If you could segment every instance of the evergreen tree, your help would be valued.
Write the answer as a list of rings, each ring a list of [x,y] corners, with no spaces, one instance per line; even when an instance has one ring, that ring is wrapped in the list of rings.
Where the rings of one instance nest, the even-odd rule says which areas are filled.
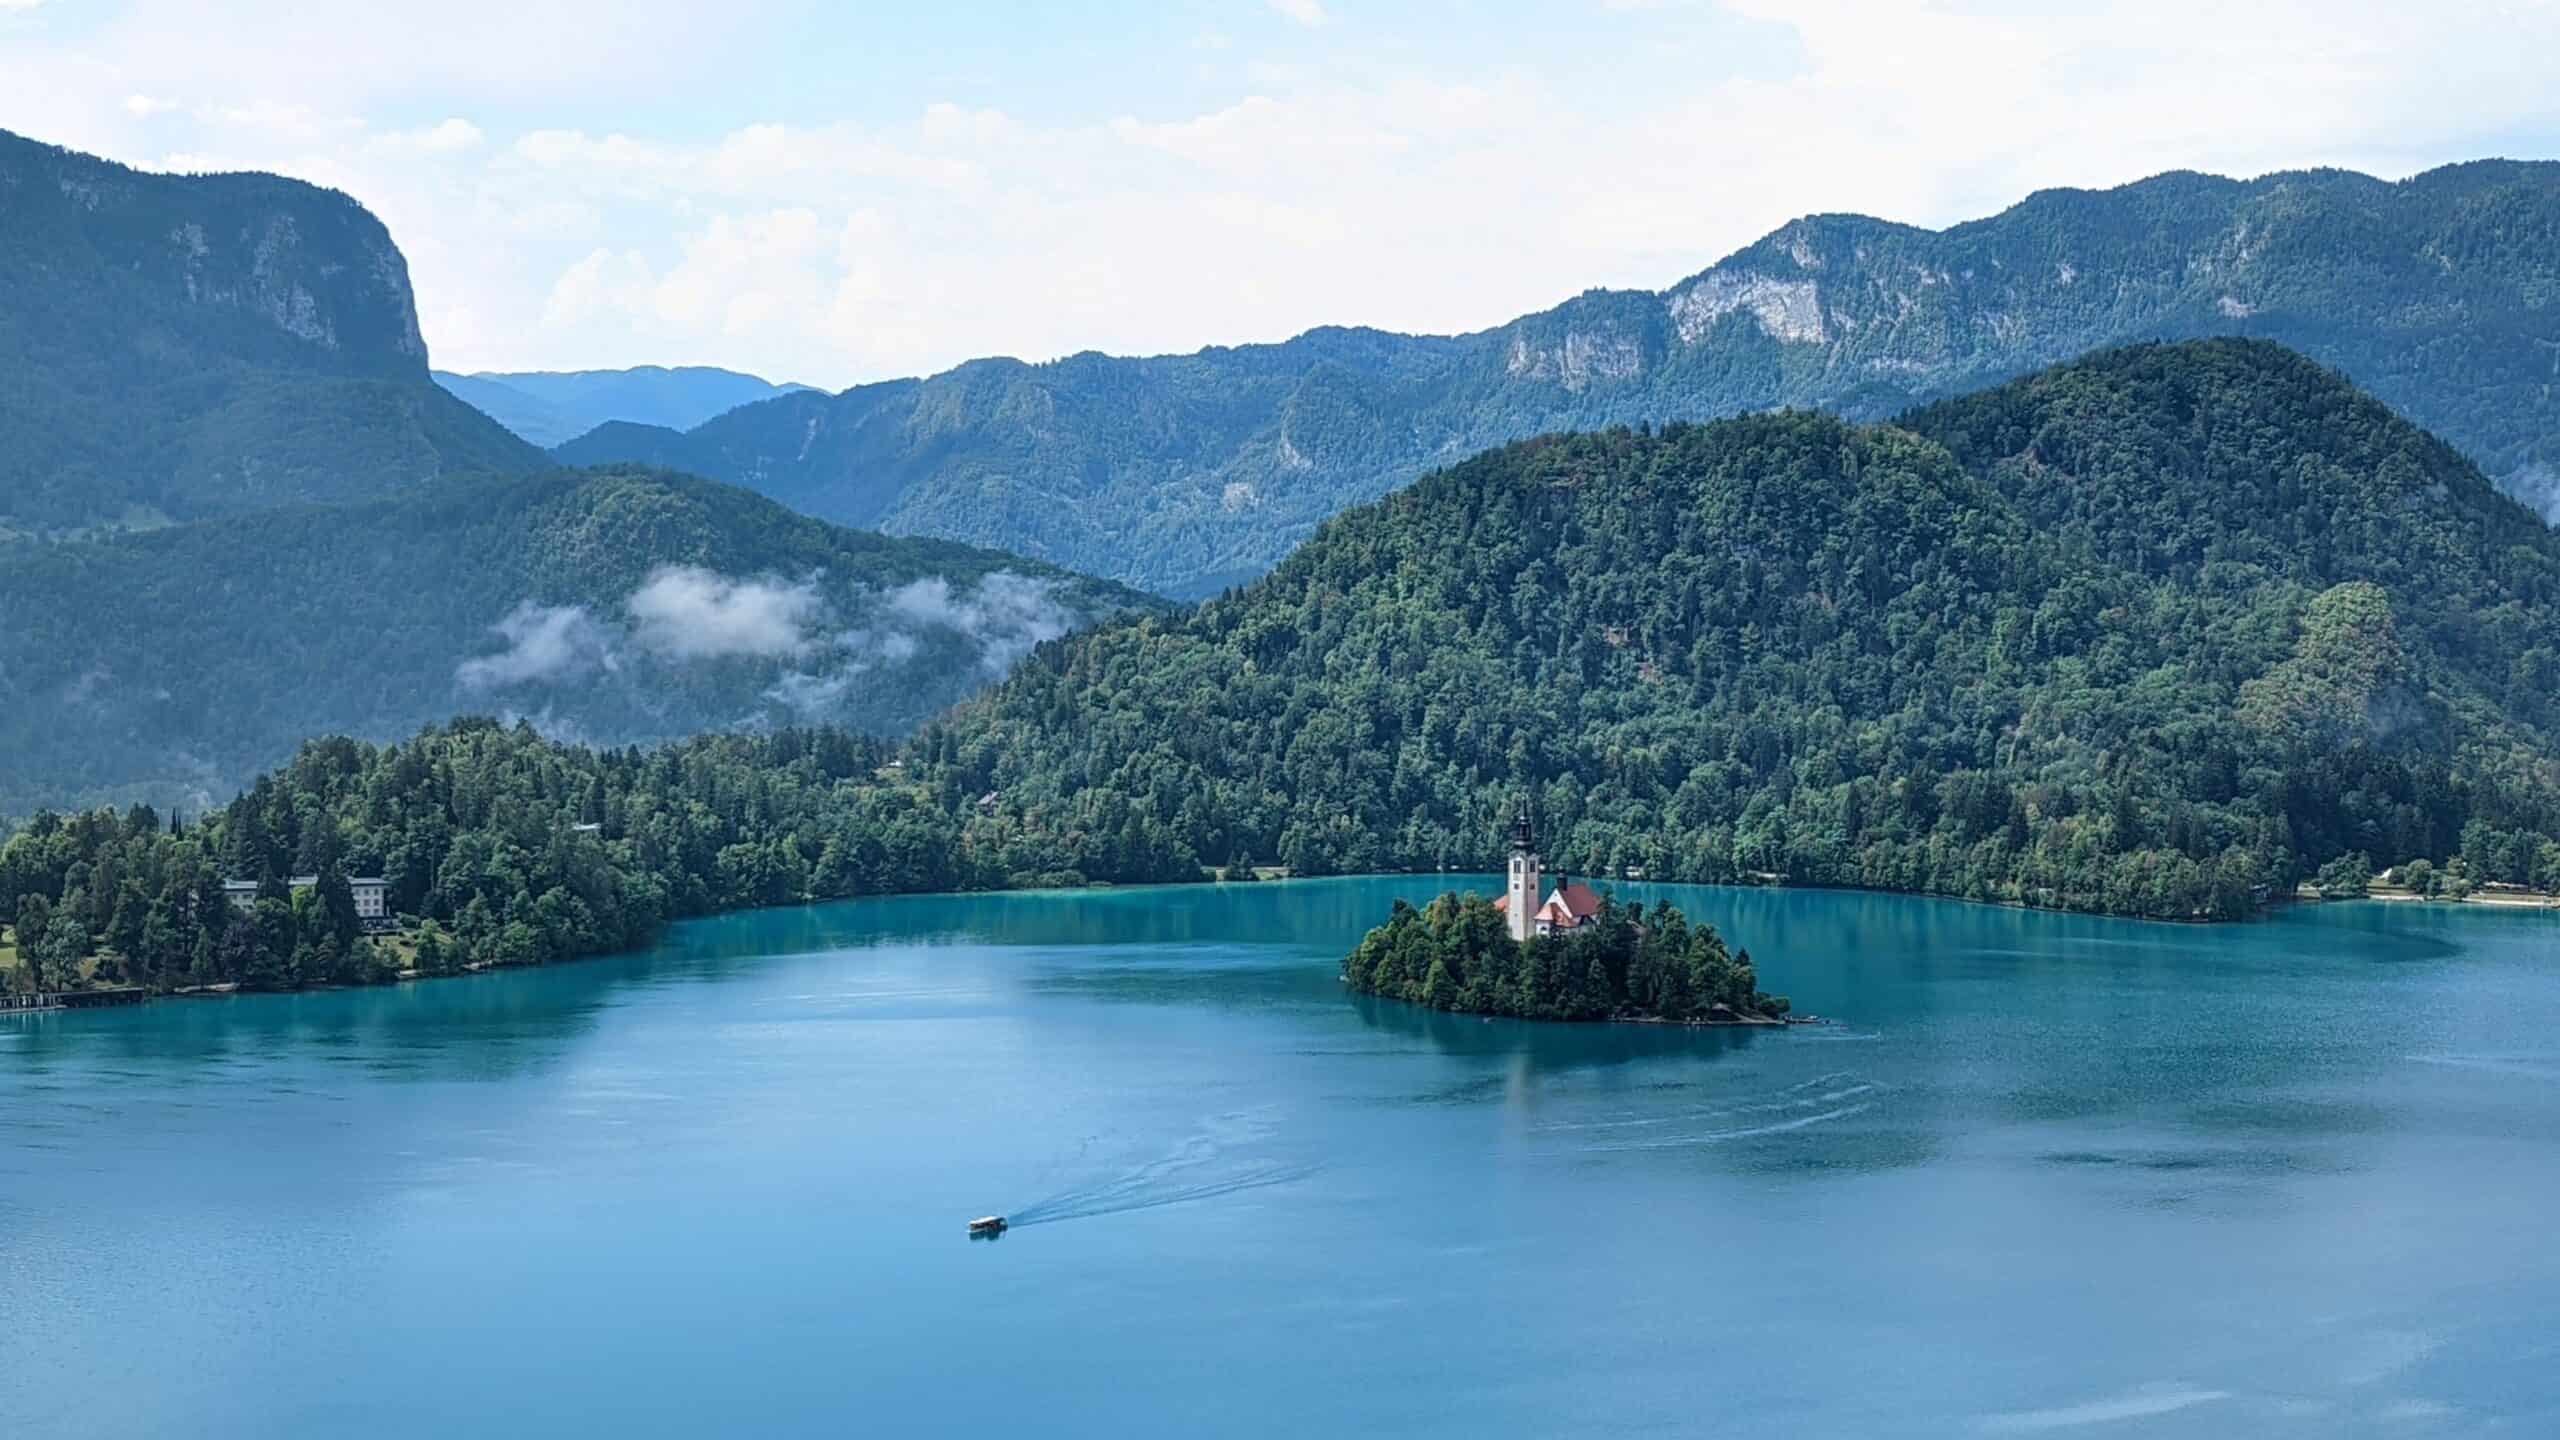
[[[52,971],[46,939],[52,920],[53,906],[43,893],[29,893],[20,900],[16,916],[15,935],[20,964],[27,974],[29,990],[40,993],[60,987],[61,979]]]

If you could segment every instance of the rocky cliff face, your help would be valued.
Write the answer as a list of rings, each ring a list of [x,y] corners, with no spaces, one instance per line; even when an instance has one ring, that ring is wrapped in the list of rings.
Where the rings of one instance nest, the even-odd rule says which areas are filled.
[[[1659,295],[1659,320],[1642,307],[1606,309],[1595,295],[1513,325],[1511,375],[1572,385],[1575,355],[1619,355],[1612,379],[1665,374],[1620,408],[1636,418],[1675,418],[1655,402],[1696,398],[1744,409],[1797,403],[1870,416],[2127,340],[2237,333],[2280,339],[2351,373],[2420,421],[2460,442],[2515,491],[2541,500],[2560,422],[2550,383],[2560,376],[2560,341],[2517,344],[2560,323],[2560,286],[2553,273],[2560,234],[2560,166],[2490,162],[2440,170],[2397,185],[2337,170],[2275,176],[2250,183],[2179,173],[2108,191],[2045,191],[1990,219],[1935,232],[1853,216],[1807,217]],[[1601,321],[1574,324],[1535,352],[1525,339],[1576,309]],[[2494,406],[2461,392],[2484,384],[2508,391]]]
[[[77,153],[0,133],[0,241],[12,280],[47,280],[78,295],[161,308],[158,325],[214,338],[292,342],[276,348],[312,365],[387,374],[423,374],[427,357],[404,259],[380,221],[344,195],[269,175],[174,176],[140,172]]]
[[[148,524],[293,500],[368,494],[446,470],[532,466],[535,453],[431,385],[405,260],[380,222],[347,196],[272,175],[158,176],[0,133],[0,532],[41,535]]]

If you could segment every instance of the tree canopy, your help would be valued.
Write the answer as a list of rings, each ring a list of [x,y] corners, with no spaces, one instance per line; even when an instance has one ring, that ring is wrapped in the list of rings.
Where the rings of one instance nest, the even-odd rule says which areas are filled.
[[[1583,873],[1870,886],[2167,917],[2234,916],[2342,854],[2446,857],[2479,837],[2505,880],[2560,879],[2554,674],[2560,658],[2560,539],[2448,447],[2301,356],[2257,342],[2213,341],[2120,350],[1875,427],[1804,413],[1544,438],[1483,455],[1334,521],[1270,576],[1180,617],[1134,619],[1041,650],[1009,681],[926,734],[926,753],[1116,878],[1170,878],[1242,855],[1310,872],[1492,867],[1509,796],[1533,794],[1559,861]]]

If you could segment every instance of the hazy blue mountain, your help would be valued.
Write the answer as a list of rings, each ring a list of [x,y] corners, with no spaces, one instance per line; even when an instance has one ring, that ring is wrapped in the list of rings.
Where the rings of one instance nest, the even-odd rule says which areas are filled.
[[[809,388],[795,384],[776,384],[751,375],[717,368],[644,366],[627,369],[562,372],[436,372],[434,378],[449,391],[483,411],[527,441],[549,449],[612,421],[680,429],[690,428],[738,406]]]
[[[0,536],[141,527],[302,501],[375,495],[453,471],[530,470],[547,463],[538,451],[432,383],[404,260],[379,221],[345,195],[269,175],[156,176],[0,132]]]
[[[1494,444],[1553,429],[1697,418],[1794,405],[1870,419],[2122,341],[2229,334],[2275,339],[2325,362],[2470,454],[2502,487],[2547,511],[2560,507],[2560,164],[2485,161],[2390,183],[2343,171],[2289,172],[2245,182],[2177,172],[2108,191],[2043,191],[1992,218],[1936,232],[1848,214],[1801,219],[1663,292],[1595,291],[1495,329],[1450,338],[1324,328],[1281,343],[1130,359],[1084,354],[1045,364],[983,359],[932,377],[765,400],[676,435],[634,426],[587,435],[555,452],[579,463],[644,456],[740,482],[831,520],[999,546],[1183,595],[1263,571],[1333,513]]]
[[[0,815],[83,796],[139,795],[194,804],[220,797],[315,734],[394,738],[462,712],[529,717],[550,732],[610,744],[698,733],[820,723],[896,735],[997,678],[1026,650],[1100,616],[1163,603],[1126,588],[966,545],[832,527],[739,488],[657,472],[552,470],[529,476],[447,478],[363,502],[304,505],[93,540],[0,542],[0,668],[10,699],[0,710]]]

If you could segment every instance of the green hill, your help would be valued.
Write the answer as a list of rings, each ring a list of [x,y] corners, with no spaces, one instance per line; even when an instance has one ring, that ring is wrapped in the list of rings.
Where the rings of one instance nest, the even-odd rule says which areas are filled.
[[[644,458],[751,485],[808,512],[847,523],[986,543],[1180,595],[1203,595],[1269,568],[1331,514],[1482,449],[1541,432],[1684,420],[1803,405],[1867,420],[2123,342],[2229,334],[2273,339],[2316,357],[2465,451],[2511,493],[2560,511],[2560,165],[2495,161],[2448,167],[2393,184],[2342,171],[2290,172],[2244,182],[2181,172],[2106,191],[2044,191],[1991,218],[1935,232],[1848,214],[1800,219],[1665,292],[1591,292],[1545,312],[1457,338],[1325,328],[1279,343],[1128,360],[1087,353],[1043,365],[986,359],[925,379],[785,397],[736,410],[684,434],[632,425],[580,438],[558,452],[575,463]]]
[[[431,382],[404,261],[380,223],[347,196],[267,175],[151,175],[0,132],[0,535],[56,536],[232,514],[301,501],[361,498],[457,471],[528,471],[544,464],[541,454]]]
[[[2560,539],[2456,452],[2301,356],[2261,342],[2213,341],[2124,349],[1871,427],[1808,412],[1540,439],[1484,455],[1331,522],[1268,577],[1189,614],[1111,625],[1037,652],[1008,682],[917,742],[959,796],[994,790],[1019,839],[1014,868],[1145,880],[1244,859],[1315,871],[1491,867],[1513,797],[1533,796],[1556,864],[1583,873],[1870,886],[2166,916],[2231,915],[2324,863],[2358,851],[2377,863],[2464,854],[2489,878],[2560,879]]]
[[[318,732],[389,739],[461,712],[528,716],[549,732],[610,744],[709,731],[824,722],[885,735],[904,731],[990,681],[1032,645],[1114,610],[1158,604],[1134,591],[958,544],[840,530],[731,487],[660,473],[556,471],[532,477],[451,478],[371,501],[302,506],[91,541],[0,544],[0,664],[11,698],[0,717],[0,814],[78,796],[132,793],[201,809]]]

